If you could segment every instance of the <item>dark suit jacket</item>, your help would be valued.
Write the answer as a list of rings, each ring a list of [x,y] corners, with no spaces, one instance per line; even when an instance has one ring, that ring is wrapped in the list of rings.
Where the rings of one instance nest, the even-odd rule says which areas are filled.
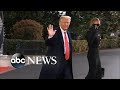
[[[48,39],[47,37],[46,42],[47,47],[48,45],[48,50],[46,55],[49,56],[55,56],[57,57],[56,61],[57,59],[57,64],[55,65],[43,65],[43,67],[40,74],[40,78],[51,78],[53,79],[57,77],[58,74],[59,76],[59,71],[60,73],[62,69],[65,62],[64,47],[64,43],[62,35],[62,33],[59,27],[53,30],[57,30],[55,34],[52,38]],[[67,31],[68,36],[69,40],[70,52],[70,57],[68,61],[68,63],[69,63],[71,67],[70,67],[72,71],[72,40],[69,32]]]

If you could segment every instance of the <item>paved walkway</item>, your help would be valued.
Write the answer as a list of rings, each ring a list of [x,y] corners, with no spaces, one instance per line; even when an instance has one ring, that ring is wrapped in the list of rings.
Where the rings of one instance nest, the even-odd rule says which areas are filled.
[[[101,50],[100,52],[100,56],[102,67],[106,68],[105,69],[105,75],[103,79],[120,79],[120,49],[110,49],[108,50]],[[29,65],[24,67],[19,69],[15,69],[11,71],[1,74],[0,75],[0,79],[38,79],[42,66],[43,65]],[[87,60],[86,53],[81,53],[79,54],[74,54],[73,57],[73,67],[74,79],[84,79],[87,74],[88,70],[88,64]]]

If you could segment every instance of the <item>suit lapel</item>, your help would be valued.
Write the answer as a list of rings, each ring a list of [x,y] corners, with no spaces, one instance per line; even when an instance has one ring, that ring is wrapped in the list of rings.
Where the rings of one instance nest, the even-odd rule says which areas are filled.
[[[61,42],[63,47],[64,47],[64,43],[62,33],[59,27],[58,30],[58,31],[60,39]]]
[[[67,32],[68,37],[69,39],[69,43],[71,47],[72,44],[72,40],[69,32]]]
[[[58,30],[58,31],[60,39],[61,42],[63,47],[64,47],[64,43],[62,33],[59,27]],[[72,50],[72,40],[69,32],[67,32],[67,33],[69,40],[70,49]]]
[[[69,40],[70,52],[72,55],[72,39],[69,32],[67,32]]]

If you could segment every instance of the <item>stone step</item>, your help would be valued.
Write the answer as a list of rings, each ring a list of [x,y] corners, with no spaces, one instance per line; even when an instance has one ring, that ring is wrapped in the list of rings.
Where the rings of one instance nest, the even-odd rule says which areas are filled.
[[[10,60],[0,60],[0,67],[3,67],[12,66],[10,62]]]
[[[0,55],[0,67],[8,66],[12,66],[10,62],[10,56],[6,55]]]
[[[8,60],[10,57],[8,55],[4,55],[0,54],[0,60]]]

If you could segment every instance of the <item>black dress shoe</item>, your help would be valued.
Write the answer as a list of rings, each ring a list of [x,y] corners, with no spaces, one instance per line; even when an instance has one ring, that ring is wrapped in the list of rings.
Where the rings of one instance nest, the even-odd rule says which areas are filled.
[[[104,75],[105,69],[103,68],[101,68],[102,73],[102,77],[104,77]]]

